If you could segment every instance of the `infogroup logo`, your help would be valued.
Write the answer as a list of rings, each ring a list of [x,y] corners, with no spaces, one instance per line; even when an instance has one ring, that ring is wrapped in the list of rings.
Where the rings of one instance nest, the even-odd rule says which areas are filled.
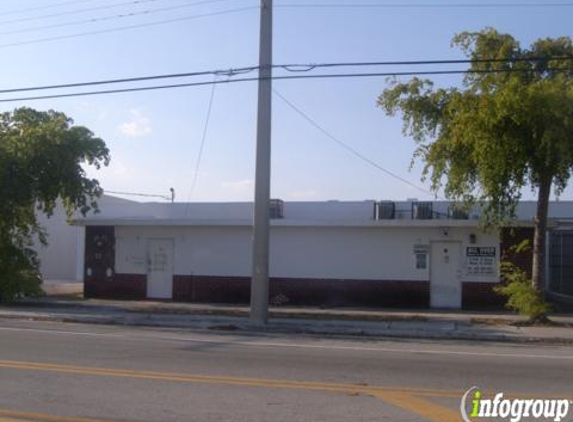
[[[569,413],[572,401],[567,399],[512,399],[504,398],[504,393],[500,392],[494,395],[492,399],[487,399],[483,397],[483,393],[479,388],[475,386],[466,391],[462,398],[460,406],[461,416],[465,422],[469,422],[493,418],[497,420],[504,419],[508,419],[512,422],[519,422],[523,420],[545,420],[557,422],[563,421]]]

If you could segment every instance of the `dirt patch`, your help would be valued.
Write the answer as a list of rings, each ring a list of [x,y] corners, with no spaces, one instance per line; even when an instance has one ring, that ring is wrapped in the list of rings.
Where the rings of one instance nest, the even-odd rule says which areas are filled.
[[[144,313],[164,315],[180,315],[203,316],[217,316],[240,317],[248,316],[248,311],[238,310],[214,309],[187,309],[163,307],[132,307],[125,310],[130,313],[140,314]]]
[[[573,328],[573,323],[568,323],[556,321],[549,319],[545,321],[517,321],[510,324],[510,325],[518,327],[541,327],[562,328]]]
[[[427,317],[419,315],[401,315],[379,314],[355,314],[333,313],[296,312],[275,312],[271,311],[270,314],[273,318],[286,319],[301,319],[324,320],[333,321],[331,320],[344,321],[359,321],[382,322],[395,322],[399,321],[420,322],[424,322],[429,321]]]
[[[209,330],[222,331],[236,331],[241,329],[237,326],[232,324],[223,324],[221,325],[212,325],[208,327]]]
[[[399,314],[395,315],[391,314],[359,313],[354,314],[350,313],[322,312],[288,311],[276,311],[272,310],[268,313],[270,317],[280,319],[303,319],[333,321],[331,320],[346,321],[394,322],[404,321],[407,322],[425,322],[429,320],[429,317],[413,314],[403,315]],[[193,315],[239,317],[245,317],[249,315],[249,309],[224,309],[218,308],[204,309],[190,309],[171,307],[154,306],[134,306],[124,309],[130,313],[145,313],[175,315]]]
[[[556,321],[549,319],[545,321],[536,321],[522,320],[514,321],[501,318],[488,318],[474,317],[470,319],[471,324],[479,325],[496,326],[530,327],[537,327],[560,328],[573,328],[573,323],[569,323]]]
[[[500,326],[511,325],[513,322],[506,319],[498,318],[475,317],[473,317],[469,320],[471,324],[479,325],[496,326]]]

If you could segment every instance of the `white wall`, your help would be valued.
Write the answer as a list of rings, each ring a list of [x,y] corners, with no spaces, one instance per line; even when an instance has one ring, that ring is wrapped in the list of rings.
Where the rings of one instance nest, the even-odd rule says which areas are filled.
[[[147,270],[147,239],[156,239],[169,238],[174,239],[175,248],[174,267],[174,274],[184,275],[189,274],[231,276],[246,276],[250,275],[251,257],[250,243],[251,233],[250,228],[232,227],[213,228],[205,227],[116,227],[116,273],[123,273],[144,274]]]
[[[273,276],[299,278],[303,277],[326,278],[401,280],[416,280],[425,281],[429,280],[429,257],[426,269],[417,269],[414,247],[429,247],[431,241],[445,240],[462,242],[462,263],[466,263],[466,248],[469,244],[469,235],[476,230],[466,228],[448,229],[448,235],[444,235],[444,228],[393,228],[389,227],[379,228],[275,228],[271,240],[271,272]],[[495,246],[499,257],[499,242],[496,234],[477,234],[477,243],[470,246]],[[498,277],[482,277],[468,276],[462,268],[462,281],[473,281],[496,282]]]
[[[426,228],[382,227],[375,228],[339,227],[273,227],[271,237],[271,256],[270,271],[272,277],[301,278],[414,280],[429,280],[429,256],[426,269],[416,269],[414,247],[429,247],[431,241],[447,240],[462,241],[462,264],[466,262],[466,246],[494,246],[499,259],[499,242],[496,234],[477,233],[477,244],[469,245],[469,236],[476,229],[466,228],[449,229],[446,236],[443,228],[435,227]],[[153,238],[172,238],[175,245],[174,274],[187,275],[251,276],[251,229],[246,227],[127,227],[116,227],[116,273],[126,273],[145,274],[147,270],[147,240]],[[462,281],[497,282],[497,276],[476,277],[467,275],[464,267],[462,274]]]
[[[44,214],[38,214],[39,223],[46,229],[48,236],[48,245],[44,246],[37,242],[35,248],[40,261],[40,269],[42,277],[45,281],[63,281],[67,282],[76,281],[81,281],[83,275],[77,271],[78,263],[83,261],[83,248],[85,229],[84,227],[70,226],[67,222],[66,214],[62,205],[58,204],[54,211],[54,214],[49,218]]]
[[[48,236],[48,243],[45,247],[36,241],[34,248],[38,254],[40,262],[40,270],[43,280],[49,282],[83,282],[83,270],[85,238],[85,226],[75,226],[68,224],[67,216],[62,204],[59,201],[51,217],[39,212],[37,216],[40,225],[46,229]],[[119,204],[134,204],[134,202],[105,195],[96,200],[102,209]]]

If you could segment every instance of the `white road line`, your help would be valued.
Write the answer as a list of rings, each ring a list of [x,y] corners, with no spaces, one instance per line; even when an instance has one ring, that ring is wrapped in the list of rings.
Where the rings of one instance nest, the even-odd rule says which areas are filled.
[[[29,332],[46,333],[54,334],[71,335],[83,336],[106,337],[127,337],[122,334],[98,333],[88,332],[66,331],[59,330],[39,329],[28,328],[6,327],[0,327],[0,331],[11,331],[18,332],[25,331]]]
[[[249,346],[253,347],[260,346],[264,347],[321,349],[377,352],[388,353],[430,354],[492,357],[527,358],[558,359],[573,360],[573,356],[536,355],[528,354],[515,354],[503,353],[481,352],[470,352],[447,350],[432,350],[387,348],[379,347],[350,346],[332,345],[318,345],[289,343],[255,342],[234,341],[231,345]],[[191,338],[187,339],[164,337],[158,337],[158,339],[185,342],[216,343],[226,345],[230,343],[225,341]]]
[[[573,360],[573,355],[559,356],[543,354],[528,354],[481,352],[428,349],[408,349],[360,346],[326,345],[293,343],[271,342],[264,341],[220,340],[207,339],[194,337],[172,337],[160,335],[138,335],[82,332],[78,331],[66,331],[43,329],[4,327],[0,327],[0,331],[14,331],[19,332],[23,331],[52,334],[86,336],[120,338],[142,340],[157,340],[181,342],[218,344],[228,346],[264,347],[281,348],[322,349],[373,352],[386,353],[440,355],[481,357],[512,358],[539,359],[550,360]]]

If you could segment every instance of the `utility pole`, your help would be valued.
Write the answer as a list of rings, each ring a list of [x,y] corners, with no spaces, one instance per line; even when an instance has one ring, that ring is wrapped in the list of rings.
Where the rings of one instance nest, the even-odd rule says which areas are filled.
[[[254,215],[253,240],[253,261],[251,287],[250,319],[252,323],[265,324],[268,319],[269,281],[269,220],[271,156],[271,115],[272,91],[272,0],[261,0],[261,11],[259,63],[257,135]]]

